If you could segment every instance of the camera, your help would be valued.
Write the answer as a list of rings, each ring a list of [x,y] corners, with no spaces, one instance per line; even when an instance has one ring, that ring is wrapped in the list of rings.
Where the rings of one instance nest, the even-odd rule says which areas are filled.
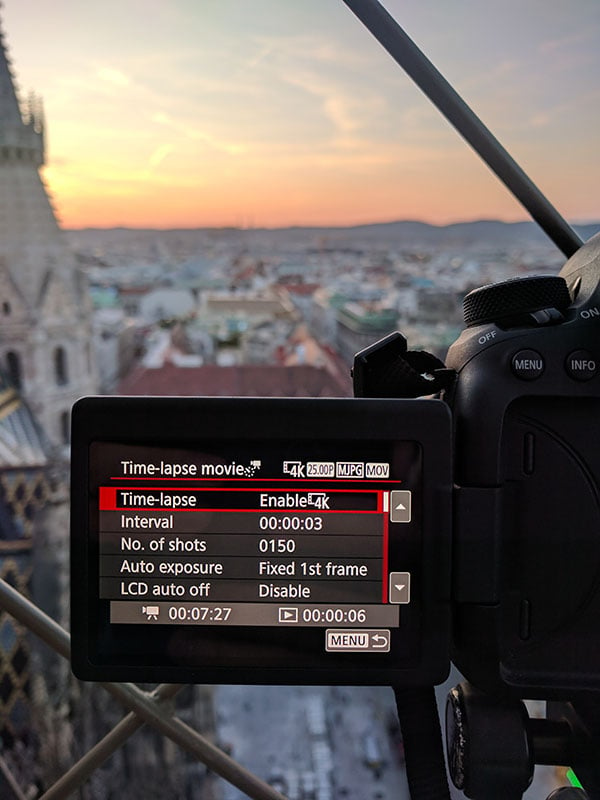
[[[455,450],[454,477],[455,485],[453,599],[453,660],[472,683],[490,692],[508,691],[520,697],[567,698],[600,688],[600,435],[600,237],[596,236],[567,261],[559,276],[520,279],[477,290],[466,297],[464,309],[467,328],[449,350],[447,364],[457,375],[446,394],[453,416]]]
[[[455,461],[454,660],[473,683],[489,690],[508,689],[522,697],[568,697],[600,687],[600,421],[600,237],[595,237],[568,261],[559,276],[520,280],[477,291],[466,298],[465,311],[469,326],[448,353],[447,364],[458,376],[447,396],[454,419]]]
[[[464,300],[465,330],[449,349],[445,366],[426,353],[406,351],[406,340],[397,333],[358,354],[355,364],[355,386],[359,394],[411,394],[433,384],[452,410],[454,451],[453,474],[454,489],[452,609],[452,660],[470,681],[485,691],[532,698],[572,698],[574,693],[597,690],[600,685],[600,595],[598,582],[600,563],[600,460],[598,431],[600,422],[600,240],[597,235],[572,256],[558,276],[525,277],[475,289]]]
[[[600,686],[600,490],[599,415],[600,237],[594,238],[568,261],[560,276],[521,278],[475,290],[465,298],[466,329],[450,348],[446,365],[420,353],[408,353],[399,333],[357,354],[353,373],[357,394],[403,394],[409,372],[416,377],[419,394],[442,383],[441,399],[378,398],[336,399],[182,398],[84,398],[74,407],[72,475],[72,609],[73,667],[78,676],[89,679],[266,683],[429,684],[443,682],[451,659],[472,683],[488,692],[533,698],[569,698]]]
[[[592,786],[598,783],[597,691],[600,684],[600,494],[599,415],[600,235],[572,255],[559,276],[525,277],[475,290],[465,297],[465,330],[449,350],[446,365],[428,353],[408,351],[405,338],[398,332],[356,354],[353,372],[356,399],[322,399],[93,397],[81,399],[73,409],[71,526],[72,664],[76,676],[90,680],[394,686],[407,754],[425,753],[423,782],[432,770],[442,788],[443,763],[433,744],[440,731],[426,687],[444,682],[452,661],[469,681],[450,692],[447,710],[448,760],[454,783],[470,797],[486,797],[492,784],[516,798],[530,785],[534,763],[573,763]],[[550,700],[548,720],[529,720],[521,698]]]

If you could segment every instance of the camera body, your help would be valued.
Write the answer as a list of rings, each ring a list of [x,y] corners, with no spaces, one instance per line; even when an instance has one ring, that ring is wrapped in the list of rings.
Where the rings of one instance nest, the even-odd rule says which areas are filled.
[[[421,386],[436,385],[436,373],[443,377],[442,400],[418,399],[84,398],[74,407],[72,443],[72,633],[74,670],[79,677],[96,680],[418,685],[443,681],[451,659],[473,684],[486,692],[517,697],[570,699],[600,686],[600,235],[578,250],[557,277],[520,279],[476,290],[465,298],[466,329],[448,352],[447,367],[412,353]],[[380,395],[382,370],[402,362],[404,338],[398,333],[358,354],[353,377],[362,395]],[[383,395],[403,394],[392,381]]]
[[[600,689],[600,270],[600,236],[594,237],[569,259],[559,276],[522,278],[476,289],[464,298],[465,329],[448,351],[446,365],[428,353],[407,351],[403,335],[394,333],[357,354],[354,367],[355,393],[360,396],[414,396],[439,392],[453,412],[453,506],[452,659],[472,684],[491,694],[517,697],[571,699],[577,693]]]
[[[557,278],[523,279],[475,291],[465,299],[465,315],[470,323],[448,352],[446,365],[457,374],[444,395],[452,410],[454,445],[453,630],[453,660],[473,684],[486,691],[528,697],[572,699],[576,693],[600,689],[600,236],[596,236],[571,257]]]

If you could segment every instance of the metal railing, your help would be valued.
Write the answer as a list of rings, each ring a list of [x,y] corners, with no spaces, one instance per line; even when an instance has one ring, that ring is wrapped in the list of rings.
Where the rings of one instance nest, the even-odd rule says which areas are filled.
[[[99,683],[102,687],[130,712],[120,721],[57,781],[40,796],[37,800],[63,800],[75,792],[133,733],[147,724],[173,741],[214,772],[246,794],[251,800],[287,800],[282,794],[252,773],[180,719],[174,715],[173,699],[185,686],[163,683],[149,693],[130,683]],[[0,578],[0,606],[65,659],[70,660],[70,636],[62,627],[5,581]]]

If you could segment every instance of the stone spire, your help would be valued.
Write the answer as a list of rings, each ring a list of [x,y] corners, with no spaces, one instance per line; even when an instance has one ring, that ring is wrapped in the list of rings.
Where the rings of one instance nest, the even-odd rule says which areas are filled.
[[[40,99],[32,94],[25,105],[20,104],[3,34],[0,27],[0,364],[26,399],[51,441],[67,445],[70,408],[77,397],[94,392],[95,384],[91,348],[91,307],[84,278],[57,222],[40,170],[45,161],[43,112]]]
[[[34,96],[30,97],[24,116],[21,109],[15,88],[15,84],[1,26],[0,27],[0,157],[1,161],[20,160],[32,162],[39,166],[44,164],[44,142],[43,115],[41,106]]]
[[[45,271],[39,261],[62,260],[58,254],[65,247],[59,235],[57,222],[39,171],[45,160],[43,121],[40,101],[30,102],[25,119],[21,111],[2,29],[0,23],[0,273],[3,266],[7,268],[29,311],[35,314]]]

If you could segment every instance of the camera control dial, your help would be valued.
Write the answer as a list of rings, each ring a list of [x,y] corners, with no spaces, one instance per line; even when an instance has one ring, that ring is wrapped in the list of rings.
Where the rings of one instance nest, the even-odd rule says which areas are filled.
[[[565,280],[558,276],[535,276],[524,278],[519,278],[481,287],[472,291],[464,298],[463,313],[465,324],[469,327],[492,322],[507,324],[548,324],[562,319],[562,313],[571,305],[571,297]],[[535,312],[544,312],[541,316]]]

